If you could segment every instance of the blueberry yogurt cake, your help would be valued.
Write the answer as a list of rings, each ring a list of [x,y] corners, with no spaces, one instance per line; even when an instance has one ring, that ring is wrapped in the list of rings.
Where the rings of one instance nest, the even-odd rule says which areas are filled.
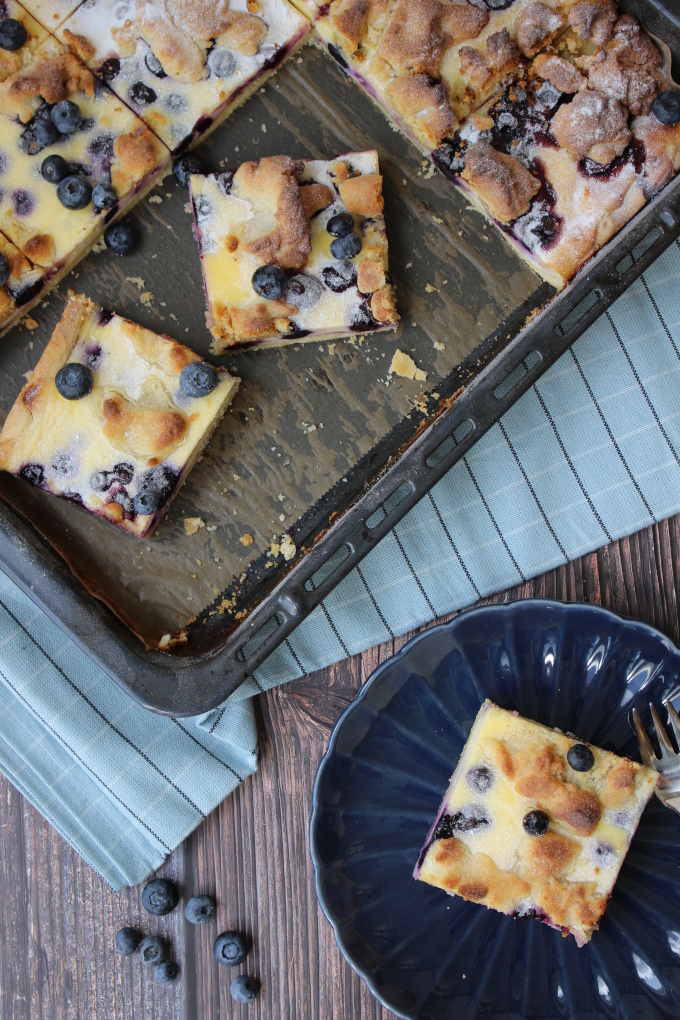
[[[135,535],[144,536],[158,521],[209,439],[240,383],[223,368],[215,368],[183,345],[96,306],[86,297],[71,298],[38,364],[11,409],[0,434],[0,468],[69,501]]]
[[[305,39],[310,24],[285,0],[104,0],[85,0],[56,33],[90,69],[96,71],[174,152],[183,149],[204,136],[252,93],[281,61]]]
[[[42,292],[43,285],[43,272],[31,264],[9,240],[0,234],[0,331],[9,328],[24,312],[25,306]]]
[[[448,892],[515,917],[536,918],[585,944],[599,924],[641,815],[656,786],[659,774],[641,765],[524,718],[486,701],[479,711],[437,817],[430,829],[413,877]]]
[[[220,354],[234,346],[270,346],[302,339],[319,339],[392,328],[399,322],[389,278],[381,178],[376,151],[345,154],[333,160],[295,160],[288,156],[267,157],[216,175],[191,175],[190,187],[208,304],[207,323],[214,338],[213,351]]]
[[[49,38],[37,49],[31,61],[0,83],[0,228],[31,262],[41,267],[51,282],[66,272],[92,244],[108,222],[153,185],[169,167],[170,153],[137,116],[55,39]]]
[[[0,82],[9,75],[18,70],[47,36],[45,29],[17,0],[0,0]]]
[[[532,267],[558,289],[680,170],[680,92],[674,88],[663,53],[630,14],[618,17],[613,3],[583,0],[571,10],[568,28],[550,50],[525,61],[494,96],[468,117],[434,154],[435,162],[502,230]],[[600,16],[584,15],[583,8],[594,9]]]

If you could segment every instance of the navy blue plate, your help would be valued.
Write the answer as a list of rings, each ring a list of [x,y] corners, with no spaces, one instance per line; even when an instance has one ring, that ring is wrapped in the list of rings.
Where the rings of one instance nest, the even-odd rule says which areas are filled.
[[[569,731],[604,748],[637,758],[639,753],[629,718],[634,705],[650,728],[649,702],[679,693],[680,653],[661,633],[592,606],[531,600],[473,610],[419,635],[378,668],[336,725],[315,782],[311,840],[318,899],[332,924],[342,953],[384,1005],[406,1020],[471,1020],[477,1016],[502,1020],[559,1020],[589,1017],[646,1020],[680,1017],[680,818],[654,798],[645,811],[598,932],[585,948],[534,920],[511,919],[413,880],[412,870],[481,703],[486,697],[527,717]]]

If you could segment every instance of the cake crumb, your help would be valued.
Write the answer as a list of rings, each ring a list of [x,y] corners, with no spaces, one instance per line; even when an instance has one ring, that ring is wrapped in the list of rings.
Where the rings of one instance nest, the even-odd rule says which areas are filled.
[[[442,351],[440,350],[445,350],[445,344],[438,341],[434,341],[434,348],[437,350]]]
[[[191,535],[196,534],[199,530],[205,526],[205,522],[199,517],[186,517],[183,522],[186,534]]]
[[[249,533],[245,533],[239,538],[239,542],[245,547],[248,547],[253,544],[253,536]]]
[[[279,542],[273,540],[270,546],[269,552],[271,556],[275,558],[279,556],[280,552],[280,546]]]
[[[286,534],[282,536],[280,544],[280,549],[285,561],[290,561],[295,555],[296,551],[296,547],[289,535]]]
[[[401,377],[419,381],[424,381],[427,377],[427,373],[417,367],[413,359],[407,354],[398,349],[394,353],[389,370],[390,374],[395,374]]]
[[[158,647],[162,649],[168,648],[172,639],[172,635],[166,632],[161,638],[159,642]]]
[[[328,351],[329,355],[333,356],[335,351],[336,345],[335,343],[329,343],[328,346]]]
[[[144,305],[150,305],[153,301],[153,293],[148,291],[140,294],[140,302]]]
[[[140,293],[144,290],[145,286],[145,281],[140,277],[126,277],[125,281],[135,285]]]
[[[102,235],[94,244],[91,250],[94,253],[100,253],[108,249],[107,248],[103,235]]]
[[[39,328],[39,324],[33,317],[29,315],[23,320],[23,324],[27,330],[32,331]]]
[[[148,199],[149,204],[159,204],[163,202],[162,196],[158,195],[151,195]]]
[[[213,532],[217,530],[217,526],[215,525],[210,525],[206,527],[206,531],[209,532]]]
[[[435,287],[429,283],[427,283],[425,287],[425,291],[428,293],[432,293],[436,291]]]

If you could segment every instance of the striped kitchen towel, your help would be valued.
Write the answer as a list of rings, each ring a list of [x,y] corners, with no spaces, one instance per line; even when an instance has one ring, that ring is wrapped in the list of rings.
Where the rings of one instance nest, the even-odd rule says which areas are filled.
[[[251,699],[258,693],[402,633],[680,511],[680,245],[675,244],[635,283],[470,451],[218,710],[191,720],[170,720],[139,708],[7,579],[0,575],[0,769],[101,875],[116,888],[141,881],[257,765],[257,738]]]

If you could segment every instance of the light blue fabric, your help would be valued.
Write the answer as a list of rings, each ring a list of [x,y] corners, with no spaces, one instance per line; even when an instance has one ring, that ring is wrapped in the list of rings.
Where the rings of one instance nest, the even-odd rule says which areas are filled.
[[[144,879],[257,764],[257,736],[251,699],[258,693],[402,633],[680,511],[680,246],[676,244],[549,370],[326,599],[221,708],[196,719],[177,721],[159,717],[137,706],[1,573],[0,578],[0,770],[115,889]]]

